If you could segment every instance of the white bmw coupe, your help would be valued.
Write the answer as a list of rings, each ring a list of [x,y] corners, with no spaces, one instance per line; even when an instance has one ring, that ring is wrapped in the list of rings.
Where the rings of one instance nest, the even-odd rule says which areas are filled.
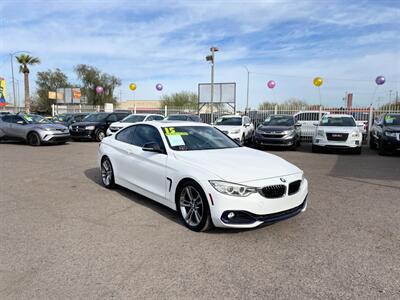
[[[124,128],[116,134],[102,140],[98,153],[98,161],[103,185],[108,188],[120,185],[161,203],[177,211],[185,225],[190,229],[196,231],[204,231],[213,226],[237,228],[252,228],[264,223],[272,223],[292,217],[305,210],[307,205],[308,183],[300,169],[282,158],[260,151],[241,146],[217,129],[203,123],[163,121],[140,123]]]

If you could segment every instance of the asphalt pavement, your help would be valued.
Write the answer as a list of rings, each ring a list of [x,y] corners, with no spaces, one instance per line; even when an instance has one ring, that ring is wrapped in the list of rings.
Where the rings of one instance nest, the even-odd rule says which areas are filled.
[[[0,148],[0,299],[252,299],[400,299],[400,156],[381,156],[365,148],[362,155],[313,154],[310,145],[304,145],[297,151],[270,150],[303,169],[309,181],[308,211],[291,219],[252,230],[214,229],[205,233],[191,232],[182,225],[174,212],[146,198],[125,189],[107,190],[101,186],[99,170],[96,165],[97,142],[71,142],[65,145],[34,147],[22,144],[2,142]]]

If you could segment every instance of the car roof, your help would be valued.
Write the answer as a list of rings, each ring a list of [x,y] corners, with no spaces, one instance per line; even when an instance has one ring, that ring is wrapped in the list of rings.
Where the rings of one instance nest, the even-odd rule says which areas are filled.
[[[238,115],[223,115],[219,117],[222,118],[222,117],[225,118],[241,118],[244,116]]]
[[[136,124],[150,124],[158,128],[167,127],[165,126],[171,127],[190,126],[202,126],[213,127],[210,125],[205,123],[188,121],[183,121],[185,122],[179,121],[175,121],[163,120],[161,121],[154,121],[135,123]]]
[[[353,118],[353,117],[352,115],[344,114],[330,114],[325,117],[328,117],[332,118],[339,117],[348,117]]]

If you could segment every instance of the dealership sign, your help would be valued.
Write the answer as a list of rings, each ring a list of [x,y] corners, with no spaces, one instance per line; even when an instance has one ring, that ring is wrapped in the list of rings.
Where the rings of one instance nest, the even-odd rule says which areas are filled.
[[[5,79],[1,77],[0,78],[0,107],[6,106],[7,104],[5,97],[6,99],[6,90]]]

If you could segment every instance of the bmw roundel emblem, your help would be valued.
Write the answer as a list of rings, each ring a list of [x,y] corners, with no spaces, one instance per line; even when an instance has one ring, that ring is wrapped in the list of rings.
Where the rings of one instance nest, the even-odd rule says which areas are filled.
[[[283,178],[280,178],[281,182],[285,183],[287,181]]]

